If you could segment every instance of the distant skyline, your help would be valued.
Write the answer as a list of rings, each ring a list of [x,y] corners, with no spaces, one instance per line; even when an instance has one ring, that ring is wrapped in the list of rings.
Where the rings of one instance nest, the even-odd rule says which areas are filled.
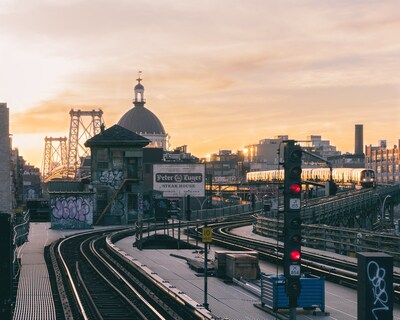
[[[236,0],[204,1],[166,0],[153,2],[142,0],[54,0],[1,0],[0,7],[0,102],[6,102],[10,112],[10,127],[14,145],[26,160],[40,168],[44,149],[44,137],[68,137],[71,109],[103,109],[106,128],[117,123],[121,116],[132,107],[133,90],[139,70],[141,70],[148,108],[160,119],[171,138],[172,147],[188,144],[188,151],[200,158],[223,149],[240,150],[265,138],[288,134],[291,139],[303,140],[309,135],[319,135],[343,152],[354,152],[354,124],[364,124],[364,145],[377,145],[379,140],[386,140],[389,148],[400,140],[400,45],[398,39],[400,32],[400,1],[348,0],[323,1],[317,0],[263,0],[241,1]]]

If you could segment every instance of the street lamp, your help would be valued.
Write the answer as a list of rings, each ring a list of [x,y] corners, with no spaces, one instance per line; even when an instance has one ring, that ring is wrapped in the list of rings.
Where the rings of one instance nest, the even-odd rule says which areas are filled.
[[[203,209],[204,204],[208,201],[206,200],[209,200],[210,196],[206,196],[204,200],[203,201],[199,201],[201,200],[197,198],[199,197],[193,196],[191,197],[195,199],[196,199],[200,207],[200,210],[204,210]]]
[[[385,207],[385,203],[388,198],[391,198],[391,195],[387,195],[384,199],[381,207],[381,213],[380,215],[382,223],[384,219]]]

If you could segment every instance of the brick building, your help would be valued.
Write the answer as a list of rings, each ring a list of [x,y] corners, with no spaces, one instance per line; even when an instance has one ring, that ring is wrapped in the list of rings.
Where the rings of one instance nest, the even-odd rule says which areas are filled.
[[[365,159],[367,169],[368,168],[374,169],[376,173],[377,184],[400,184],[400,154],[399,150],[400,138],[397,146],[396,145],[391,149],[386,147],[386,144],[380,144],[380,146],[371,146],[373,145],[366,146]]]

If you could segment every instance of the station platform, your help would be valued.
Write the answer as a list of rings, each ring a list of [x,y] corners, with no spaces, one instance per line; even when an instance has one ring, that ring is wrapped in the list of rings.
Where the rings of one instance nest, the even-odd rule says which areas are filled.
[[[30,224],[29,241],[17,249],[21,264],[21,268],[13,319],[56,320],[55,308],[51,290],[50,281],[44,257],[44,248],[54,241],[79,232],[84,232],[89,230],[56,230],[50,229],[50,223],[39,222]],[[191,269],[183,257],[202,260],[202,255],[199,250],[187,249],[176,250],[162,249],[148,249],[140,250],[133,246],[134,237],[127,237],[115,243],[118,247],[153,271],[180,290],[184,292],[199,304],[204,304],[204,277]],[[208,290],[207,301],[209,305],[209,309],[217,319],[257,320],[262,319],[278,319],[276,316],[265,310],[259,309],[260,299],[258,295],[235,283],[225,281],[216,277],[208,277]],[[357,319],[357,291],[325,281],[325,311],[329,312],[331,316],[314,316],[312,311],[297,309],[297,319],[336,319],[340,320]],[[252,226],[234,229],[234,232],[240,235],[264,241],[275,241],[252,233]],[[261,261],[259,261],[261,272],[268,274],[279,274],[284,272],[280,267]],[[400,320],[400,308],[396,303],[394,306],[393,319]],[[227,249],[211,246],[208,258],[213,259],[216,251]],[[344,259],[355,259],[350,257],[338,256]],[[186,240],[186,236],[181,235],[181,240]],[[324,255],[331,253],[319,252]],[[107,229],[102,226],[97,229]]]
[[[50,280],[44,256],[44,248],[54,241],[76,233],[89,231],[87,230],[55,230],[50,228],[50,222],[31,222],[28,238],[28,242],[17,248],[17,254],[21,264],[20,269],[19,281],[17,291],[16,302],[13,315],[13,320],[56,320],[56,315],[54,302],[52,294]],[[104,227],[99,227],[99,229],[104,229]]]
[[[18,287],[13,319],[17,320],[28,319],[56,320],[56,316],[55,309],[48,272],[44,257],[44,248],[53,241],[65,236],[65,232],[57,232],[49,228],[51,223],[31,223],[27,242],[17,249],[17,253],[21,263]]]
[[[146,249],[140,250],[133,245],[135,237],[127,237],[115,243],[116,246],[154,272],[160,277],[188,295],[199,304],[204,304],[204,280],[203,275],[197,273],[190,268],[186,260],[181,257],[205,261],[199,250],[187,249],[176,250],[164,249]],[[207,301],[210,310],[216,319],[246,320],[269,319],[282,319],[266,308],[260,309],[261,301],[258,295],[244,286],[215,277],[208,277],[208,296]],[[325,311],[330,315],[314,314],[312,310],[297,309],[297,319],[309,319],[320,320],[325,319],[346,320],[357,319],[357,291],[325,280]],[[276,243],[276,240],[266,238],[252,232],[252,226],[230,230],[238,235],[263,241]],[[268,274],[283,274],[283,269],[267,262],[259,261],[261,272]],[[339,259],[355,261],[357,259],[332,253],[316,250],[315,251],[322,255],[334,256]],[[226,251],[226,249],[211,245],[208,256],[210,260],[214,259],[216,250]],[[400,308],[396,303],[393,307],[393,319],[400,320]],[[279,310],[281,314],[289,316],[289,310]],[[181,234],[181,241],[187,241],[186,235]],[[199,242],[199,246],[203,247],[205,245]],[[256,285],[250,284],[253,290]],[[191,239],[190,244],[196,244]]]

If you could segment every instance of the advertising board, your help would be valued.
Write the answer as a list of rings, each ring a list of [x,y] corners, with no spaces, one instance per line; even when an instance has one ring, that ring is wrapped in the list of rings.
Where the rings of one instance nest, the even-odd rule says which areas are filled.
[[[192,196],[201,197],[205,196],[205,164],[153,164],[153,189],[162,192],[164,197],[183,197],[188,195]]]

